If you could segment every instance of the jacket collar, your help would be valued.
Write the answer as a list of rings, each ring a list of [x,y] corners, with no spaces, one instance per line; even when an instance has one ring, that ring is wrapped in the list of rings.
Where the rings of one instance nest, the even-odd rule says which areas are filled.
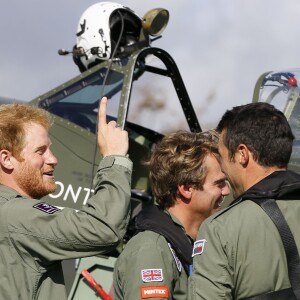
[[[289,198],[291,199],[295,197],[299,200],[300,184],[300,174],[292,171],[275,171],[257,183],[232,202],[236,203],[243,200],[249,199],[260,199],[264,198],[279,199],[285,199]]]

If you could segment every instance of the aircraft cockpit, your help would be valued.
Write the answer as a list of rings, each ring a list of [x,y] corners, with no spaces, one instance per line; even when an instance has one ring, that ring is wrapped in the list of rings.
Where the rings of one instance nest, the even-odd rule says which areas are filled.
[[[150,156],[151,150],[167,131],[180,129],[200,132],[201,128],[178,68],[172,57],[165,50],[149,46],[152,41],[149,36],[158,36],[165,27],[168,20],[168,12],[163,9],[155,9],[148,12],[142,19],[138,19],[131,11],[116,3],[105,2],[96,4],[86,10],[79,22],[77,37],[77,43],[72,52],[60,49],[59,54],[69,53],[73,55],[73,60],[79,68],[81,74],[31,101],[31,105],[36,105],[50,112],[53,118],[53,125],[49,132],[52,142],[52,150],[59,162],[56,168],[56,191],[45,198],[47,202],[57,206],[79,209],[86,204],[90,196],[94,193],[93,186],[93,178],[101,159],[95,138],[99,101],[104,96],[108,97],[108,112],[107,121],[116,120],[119,126],[128,131],[129,139],[129,156],[133,162],[131,203],[132,211],[132,221],[142,207],[154,201],[149,180],[149,171],[145,163]],[[107,39],[102,39],[102,29],[108,33],[114,29],[120,22],[124,27],[120,34],[120,47],[117,42],[114,47],[116,54],[109,52],[105,56],[102,51],[107,45]],[[132,39],[127,38],[132,35],[132,24],[138,25],[141,34],[136,42],[132,44]],[[89,20],[98,33],[96,41],[93,35],[88,35],[91,28],[86,25]],[[107,18],[108,7],[114,17]],[[172,121],[177,127],[170,129]],[[132,234],[129,225],[128,238]],[[100,19],[105,21],[98,24]],[[107,28],[108,23],[113,23]],[[110,45],[114,44],[113,38]],[[115,15],[118,10],[120,14]],[[136,26],[134,32],[136,37]]]
[[[292,129],[295,138],[293,146],[293,150],[289,166],[292,169],[296,171],[300,171],[300,90],[299,86],[300,82],[300,69],[292,69],[290,70],[275,72],[267,72],[261,75],[256,84],[253,97],[254,102],[260,101],[269,103],[273,105],[284,113]]]

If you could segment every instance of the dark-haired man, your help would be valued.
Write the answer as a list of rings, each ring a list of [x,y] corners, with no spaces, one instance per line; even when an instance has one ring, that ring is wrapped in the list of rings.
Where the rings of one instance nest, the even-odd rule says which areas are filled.
[[[236,107],[225,113],[217,126],[217,130],[220,134],[219,143],[219,151],[222,161],[222,168],[229,180],[236,198],[232,205],[206,220],[201,226],[197,237],[197,241],[202,241],[203,249],[193,257],[193,272],[189,282],[189,299],[294,299],[300,284],[299,277],[299,271],[294,272],[288,267],[287,260],[296,258],[299,266],[300,233],[299,229],[300,209],[300,175],[287,170],[288,164],[292,150],[293,136],[291,129],[283,113],[270,104],[264,103],[253,103]],[[277,227],[278,221],[291,231],[289,238],[294,239],[293,249],[295,256],[285,254],[285,247]],[[296,285],[291,290],[291,284],[295,279]]]

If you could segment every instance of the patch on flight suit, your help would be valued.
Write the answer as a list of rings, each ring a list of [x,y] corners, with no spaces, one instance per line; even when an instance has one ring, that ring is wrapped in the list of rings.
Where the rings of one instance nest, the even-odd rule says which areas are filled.
[[[178,257],[177,257],[176,253],[172,247],[172,246],[169,242],[168,245],[175,261],[176,263],[177,268],[180,273],[182,269],[182,264]]]
[[[148,287],[142,287],[140,288],[141,296],[142,299],[155,298],[164,298],[168,299],[169,295],[168,287],[166,286],[150,286]]]
[[[53,206],[43,202],[39,202],[39,203],[34,205],[33,208],[35,208],[44,212],[48,214],[52,214],[56,212],[61,210],[60,208]]]
[[[163,274],[162,269],[143,269],[142,271],[141,269],[141,274],[143,282],[158,282],[163,281]]]
[[[192,257],[196,256],[194,255],[202,254],[204,251],[205,242],[208,242],[204,239],[196,241],[195,240],[193,250]]]

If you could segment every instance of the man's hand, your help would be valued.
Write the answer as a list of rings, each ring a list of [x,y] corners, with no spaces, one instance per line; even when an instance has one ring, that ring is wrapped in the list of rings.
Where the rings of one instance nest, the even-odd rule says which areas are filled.
[[[128,139],[128,132],[118,127],[116,122],[112,121],[107,124],[106,121],[107,102],[107,98],[103,97],[101,100],[99,109],[98,118],[98,143],[100,152],[104,157],[110,155],[126,155],[128,151],[129,144]]]

